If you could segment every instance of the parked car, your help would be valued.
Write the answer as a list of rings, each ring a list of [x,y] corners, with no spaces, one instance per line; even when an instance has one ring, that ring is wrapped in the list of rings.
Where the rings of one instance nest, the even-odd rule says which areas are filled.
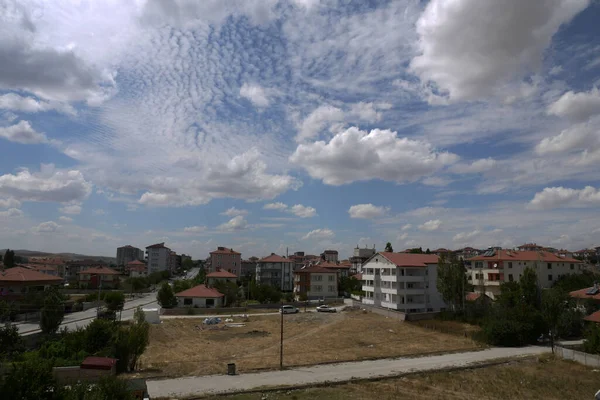
[[[317,312],[330,312],[334,313],[337,312],[336,308],[328,306],[329,305],[322,305],[317,307],[316,308]]]
[[[284,305],[280,308],[280,312],[284,314],[298,313],[299,311],[299,309],[291,305]]]

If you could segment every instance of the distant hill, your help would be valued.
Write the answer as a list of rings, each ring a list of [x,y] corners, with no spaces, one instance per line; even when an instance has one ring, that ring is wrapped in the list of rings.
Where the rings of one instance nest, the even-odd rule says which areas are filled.
[[[73,253],[51,253],[21,249],[19,250],[14,250],[15,255],[25,257],[58,257],[62,258],[66,260],[71,260],[90,259],[95,260],[102,261],[109,264],[113,263],[114,265],[116,262],[116,257],[96,256],[85,255]],[[1,249],[0,254],[3,255],[6,251],[6,249]]]

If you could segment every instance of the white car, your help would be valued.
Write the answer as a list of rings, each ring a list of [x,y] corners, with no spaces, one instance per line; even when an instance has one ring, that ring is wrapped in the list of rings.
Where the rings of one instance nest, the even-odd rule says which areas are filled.
[[[283,305],[280,309],[280,313],[286,314],[299,313],[299,309],[291,305]]]
[[[316,308],[317,312],[328,312],[333,313],[337,312],[336,308],[328,306],[329,305],[322,305],[317,307]]]

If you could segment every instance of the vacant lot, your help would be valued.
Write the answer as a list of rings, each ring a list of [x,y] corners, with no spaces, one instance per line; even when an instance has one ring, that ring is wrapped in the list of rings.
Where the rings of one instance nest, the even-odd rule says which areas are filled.
[[[332,314],[308,313],[284,316],[284,366],[310,365],[319,363],[390,357],[427,353],[476,349],[479,345],[467,338],[436,332],[406,323],[400,323],[375,314],[357,311]],[[227,363],[235,362],[239,371],[279,368],[280,320],[278,316],[251,317],[244,327],[209,330],[200,330],[201,320],[188,319],[180,320],[168,320],[151,328],[149,345],[141,360],[143,369],[155,376],[203,375],[225,373]]]
[[[436,399],[467,400],[519,400],[523,399],[542,400],[570,400],[591,399],[600,387],[600,373],[581,365],[566,361],[543,358],[542,362],[534,361],[521,362],[517,364],[453,372],[445,372],[413,375],[405,377],[371,382],[353,383],[336,386],[303,390],[268,393],[268,400],[321,400],[388,399],[423,400]],[[266,398],[261,394],[247,394],[217,397],[224,400],[256,400]]]

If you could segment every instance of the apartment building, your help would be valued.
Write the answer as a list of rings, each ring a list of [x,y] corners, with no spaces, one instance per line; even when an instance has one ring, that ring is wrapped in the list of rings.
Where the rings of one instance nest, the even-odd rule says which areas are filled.
[[[362,272],[362,266],[364,262],[365,262],[372,256],[376,253],[375,246],[372,248],[359,248],[357,244],[357,246],[354,250],[354,254],[349,260],[351,264],[350,273],[353,274],[358,274]]]
[[[565,257],[546,251],[489,250],[483,254],[469,259],[467,266],[467,279],[474,287],[475,292],[484,293],[494,300],[500,293],[500,284],[504,282],[518,282],[526,267],[532,268],[536,271],[539,288],[550,288],[560,276],[580,272],[581,261],[569,257]]]
[[[338,255],[338,251],[336,250],[325,250],[321,255],[321,259],[331,263],[337,263],[339,260]]]
[[[92,267],[78,273],[79,278],[78,281],[80,288],[94,289],[100,287],[107,289],[111,289],[119,287],[119,273],[111,268],[105,267]]]
[[[121,267],[126,266],[129,262],[134,261],[144,261],[144,253],[141,249],[134,247],[130,245],[128,245],[117,248],[116,261],[116,266]]]
[[[247,260],[242,260],[241,263],[241,271],[240,275],[243,277],[251,278],[251,277],[255,276],[257,263],[260,260],[256,257],[251,257]]]
[[[147,266],[149,274],[162,271],[168,271],[171,264],[171,250],[163,244],[164,242],[145,247],[146,248]]]
[[[313,300],[325,298],[338,297],[338,288],[337,284],[338,280],[337,272],[333,270],[316,265],[300,269],[294,272],[294,295],[297,300],[305,295],[308,300]]]
[[[282,291],[292,291],[294,278],[293,273],[295,263],[291,260],[272,253],[270,256],[260,259],[257,264],[256,269],[256,282],[260,284],[267,284],[275,287]]]
[[[241,273],[241,253],[237,252],[232,249],[224,247],[219,246],[215,251],[210,252],[210,266],[208,272],[214,272],[220,269],[234,274],[239,277]]]
[[[364,295],[361,301],[365,304],[397,310],[408,313],[440,311],[446,307],[441,295],[436,288],[438,255],[424,254],[378,252],[369,259],[363,266],[362,278]]]

